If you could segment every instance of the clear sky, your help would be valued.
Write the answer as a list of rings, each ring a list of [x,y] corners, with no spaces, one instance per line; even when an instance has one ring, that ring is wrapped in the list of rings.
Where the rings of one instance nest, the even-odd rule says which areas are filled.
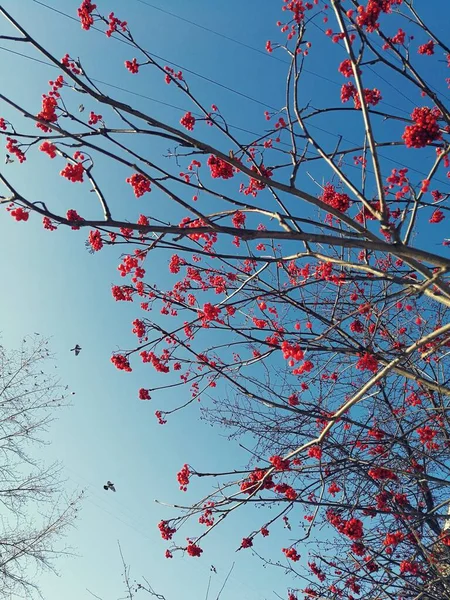
[[[67,491],[87,490],[79,521],[66,540],[77,555],[58,561],[59,578],[50,574],[39,577],[45,600],[79,600],[90,597],[86,588],[108,600],[122,596],[121,566],[117,543],[118,539],[135,578],[144,575],[167,598],[197,599],[205,595],[212,563],[219,573],[211,579],[211,593],[217,593],[229,568],[236,559],[236,565],[221,598],[242,597],[254,600],[273,597],[272,588],[283,593],[287,584],[277,571],[258,568],[258,575],[248,576],[261,564],[248,553],[233,554],[249,525],[244,526],[244,516],[235,518],[214,540],[204,542],[205,553],[201,559],[177,556],[171,561],[164,558],[165,545],[156,527],[159,520],[175,513],[154,503],[154,499],[170,502],[195,500],[200,489],[186,494],[179,492],[175,474],[186,461],[203,469],[233,468],[240,454],[220,433],[199,422],[197,410],[172,418],[164,428],[158,425],[153,413],[159,406],[137,400],[137,389],[145,384],[138,368],[130,375],[118,372],[109,362],[111,351],[132,343],[131,322],[137,315],[135,308],[113,302],[110,283],[118,283],[119,250],[91,255],[84,248],[85,232],[45,232],[36,222],[30,227],[19,227],[5,214],[0,217],[2,248],[10,256],[3,268],[4,285],[0,299],[2,341],[7,347],[19,343],[21,336],[35,331],[50,337],[60,378],[76,392],[71,407],[63,411],[49,433],[51,444],[46,450],[48,460],[60,459],[65,467]],[[135,34],[148,49],[253,96],[263,96],[265,84],[260,75],[272,61],[134,0],[124,3],[117,0],[98,2],[105,12],[113,11],[128,20]],[[90,63],[91,76],[168,102],[172,99],[154,94],[144,78],[132,78],[123,67],[123,47],[94,32],[84,33],[78,24],[30,0],[6,0],[1,4],[57,55],[71,52]],[[254,19],[252,7],[243,8],[240,1],[229,2],[225,12],[213,3],[156,0],[153,4],[263,49],[278,12],[264,19]],[[55,70],[0,50],[2,82],[7,76],[11,92],[34,112]],[[248,128],[251,117],[262,125],[262,107],[199,79],[191,79],[206,98],[227,105],[237,124]],[[38,162],[28,160],[24,192],[45,193],[45,183],[38,175]],[[109,91],[128,102],[143,102],[163,118],[180,118],[182,113],[113,89]],[[75,16],[79,0],[48,0],[47,4]],[[52,189],[52,194],[75,194],[79,191],[63,183],[59,189]],[[108,478],[116,483],[117,493],[105,493],[101,487]],[[68,350],[77,342],[84,348],[77,358]],[[274,106],[282,100],[273,93]],[[178,105],[187,107],[178,97]],[[31,54],[26,47],[18,50]]]
[[[220,432],[199,421],[196,409],[171,418],[167,426],[159,427],[153,413],[159,404],[138,402],[137,389],[144,386],[142,367],[127,375],[114,369],[109,360],[112,351],[132,345],[131,321],[138,316],[134,307],[112,301],[110,286],[121,279],[116,271],[120,250],[114,247],[91,256],[84,247],[86,232],[44,231],[37,222],[17,225],[5,214],[0,215],[3,284],[0,299],[2,343],[14,347],[23,335],[36,331],[50,338],[61,380],[76,392],[71,407],[63,411],[49,433],[51,441],[45,452],[49,460],[59,459],[64,464],[68,491],[87,490],[79,522],[66,539],[76,554],[58,561],[60,576],[42,575],[41,586],[45,600],[80,600],[90,597],[87,588],[106,600],[121,596],[120,558],[117,547],[118,540],[135,577],[146,576],[157,590],[169,599],[195,600],[204,597],[213,563],[219,574],[211,576],[216,594],[228,569],[237,562],[221,600],[241,598],[256,600],[275,598],[273,589],[284,596],[289,583],[281,569],[265,569],[251,551],[234,553],[251,522],[261,525],[248,511],[230,519],[230,524],[203,542],[204,554],[199,560],[178,555],[171,561],[164,558],[165,545],[155,527],[161,518],[169,518],[172,510],[156,505],[154,499],[175,503],[199,498],[200,483],[185,495],[179,492],[175,474],[186,461],[202,470],[230,469],[246,460],[244,453]],[[280,62],[264,53],[265,40],[276,37],[275,21],[280,17],[281,0],[230,0],[220,3],[203,0],[126,0],[97,0],[100,9],[126,19],[138,41],[170,63],[187,67],[255,99],[265,99],[266,107],[184,72],[206,104],[218,103],[234,125],[254,131],[264,130],[263,112],[267,108],[284,106],[284,70]],[[91,77],[188,109],[183,99],[145,77],[133,78],[123,67],[123,58],[133,58],[121,44],[93,31],[84,33],[78,24],[32,0],[3,0],[2,5],[56,55],[74,54],[89,66]],[[36,113],[41,94],[47,90],[47,80],[56,75],[52,68],[0,50],[0,78],[8,84],[8,93]],[[76,201],[78,190],[63,180],[50,189],[39,173],[39,160],[30,160],[21,183],[23,193],[44,199],[46,194]],[[341,84],[336,72],[317,54],[311,58],[305,83],[316,96],[326,89],[324,77]],[[150,108],[158,118],[178,121],[183,112],[122,91],[103,88],[126,102]],[[80,0],[44,0],[47,5],[75,16]],[[406,100],[401,90],[386,90],[387,101],[410,112],[414,104]],[[288,541],[280,527],[269,539],[277,549]],[[213,34],[209,28],[259,49],[260,53]],[[108,478],[116,483],[117,494],[103,492],[102,485]],[[160,11],[158,7],[201,25],[202,29]],[[83,350],[76,359],[69,349],[78,342]],[[344,127],[344,134],[351,139],[355,132]],[[11,165],[11,172],[17,173],[18,165]],[[19,50],[31,54],[24,44]],[[156,273],[162,265],[152,265]]]

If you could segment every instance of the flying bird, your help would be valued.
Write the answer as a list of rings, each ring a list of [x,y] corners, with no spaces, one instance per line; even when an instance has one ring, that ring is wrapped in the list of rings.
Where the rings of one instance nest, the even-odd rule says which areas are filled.
[[[104,490],[109,491],[107,490],[112,490],[113,492],[117,492],[116,491],[114,484],[110,481],[107,481],[107,482],[103,487]]]
[[[70,351],[73,351],[77,357],[82,349],[77,343],[74,348],[70,349]]]

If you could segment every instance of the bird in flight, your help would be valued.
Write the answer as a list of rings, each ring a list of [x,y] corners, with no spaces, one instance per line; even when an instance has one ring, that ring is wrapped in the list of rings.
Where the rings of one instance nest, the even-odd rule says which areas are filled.
[[[75,347],[70,350],[71,352],[72,350],[75,354],[75,356],[79,356],[78,355],[80,352],[82,348],[77,344],[76,343]]]
[[[113,492],[117,492],[116,491],[114,484],[110,481],[107,481],[107,482],[103,487],[104,490],[109,491],[107,490],[112,490]]]

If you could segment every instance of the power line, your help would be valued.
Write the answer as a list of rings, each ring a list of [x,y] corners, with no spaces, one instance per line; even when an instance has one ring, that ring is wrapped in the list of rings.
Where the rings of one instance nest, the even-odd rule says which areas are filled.
[[[143,0],[136,0],[136,1],[153,9],[189,24],[197,28],[210,33],[245,48],[260,54],[267,58],[286,64],[289,64],[289,62],[278,57],[278,56],[269,53],[242,41],[205,26],[157,6]],[[311,71],[305,71],[322,78],[322,76]]]
[[[96,83],[107,86],[112,88],[156,103],[179,111],[185,113],[187,109],[149,96],[141,93],[136,92],[96,78],[90,77],[90,80]],[[7,52],[52,68],[58,68],[56,65],[11,49],[0,46],[0,50]],[[249,134],[257,138],[263,137],[262,135],[242,127],[229,123],[228,127]],[[336,135],[321,128],[315,125],[311,126],[323,132],[336,137]],[[280,142],[280,144],[291,148],[290,144],[284,142]],[[309,150],[308,152],[315,156],[319,156],[319,154]],[[198,113],[192,113],[198,117],[203,117]]]
[[[279,109],[231,87],[221,83],[213,79],[156,54],[147,51],[150,56],[157,59],[170,64],[182,70],[221,88],[274,111],[278,113]],[[77,23],[78,25],[79,19],[39,0],[32,0],[33,2]],[[308,73],[340,87],[341,83],[304,68],[303,70]],[[384,101],[384,105],[409,115],[409,112],[403,109]],[[133,44],[127,40],[113,35],[112,38],[133,48]],[[331,135],[337,138],[341,137],[326,130],[314,125],[318,130]],[[384,81],[400,94],[406,98],[392,83],[379,76]],[[216,31],[202,26],[200,27],[207,30],[214,34],[223,35]],[[158,8],[143,0],[136,0],[142,3],[153,8]],[[99,27],[92,26],[90,27],[98,33],[104,33]],[[244,43],[228,36],[223,36],[232,41],[239,44]],[[357,143],[342,137],[345,141],[358,147]],[[174,13],[161,9],[161,11],[174,17]],[[261,52],[266,56],[269,56],[251,45],[250,47],[254,50]],[[190,23],[192,22],[182,17],[176,16],[180,19]],[[313,22],[314,26],[323,32],[323,29]],[[374,71],[377,76],[378,74]]]
[[[151,57],[172,65],[186,72],[219,87],[237,95],[271,110],[278,111],[279,109],[271,105],[261,101],[249,95],[232,88],[213,79],[181,65],[157,54],[146,50],[146,51]],[[44,3],[39,0],[32,0],[32,1],[69,19],[78,23],[78,19],[66,13]],[[111,36],[116,40],[129,46],[134,47],[132,43],[116,36]],[[104,32],[100,29],[94,26],[91,26],[92,29],[103,34]]]
[[[285,65],[289,65],[289,61],[284,60],[272,53],[269,53],[249,44],[245,43],[240,40],[224,34],[209,27],[203,26],[177,14],[161,8],[150,3],[145,0],[136,0],[137,2],[182,21],[245,48],[262,55],[267,58],[283,63]],[[320,74],[305,67],[302,67],[302,71],[334,85],[341,87],[342,83]],[[405,99],[413,105],[414,102],[389,81],[384,78],[377,72],[369,66],[369,70],[400,94]],[[385,105],[408,114],[409,112],[394,105],[384,102]],[[324,29],[312,21],[312,23],[320,32],[325,33]]]
[[[187,109],[172,104],[116,85],[96,78],[90,77],[91,81],[150,101],[179,111],[185,113]],[[0,50],[7,52],[52,68],[58,68],[56,65],[11,49],[0,46]],[[249,134],[259,139],[262,135],[252,131],[230,123],[229,128]],[[338,138],[341,137],[316,125],[310,125],[310,126],[330,135]],[[399,166],[403,166],[403,164],[389,157],[383,155],[379,153],[380,157]],[[412,167],[408,167],[410,171],[414,171],[420,175],[426,176],[428,174]],[[314,156],[319,156],[318,152],[314,153],[312,149],[307,151]],[[359,169],[357,165],[350,163],[346,166]],[[357,144],[347,139],[342,137],[347,142],[357,146]],[[435,177],[435,181],[445,184],[447,183]],[[280,144],[290,148],[290,145],[284,142],[280,142]],[[366,169],[369,173],[373,174],[373,171]]]
[[[251,45],[206,26],[200,24],[167,10],[150,3],[145,0],[135,0],[148,7],[186,23],[235,44],[264,56],[266,58],[277,61],[285,65],[289,65],[289,61],[282,59],[273,53],[269,53]],[[323,80],[334,85],[341,87],[342,83],[302,66],[302,71],[312,76]],[[390,82],[383,77],[376,71],[368,65],[368,69],[372,72],[379,78],[396,91],[406,100],[412,104],[415,105],[412,99],[405,94]],[[408,114],[408,111],[385,102],[385,105]],[[323,33],[325,30],[314,22],[311,23]]]
[[[174,66],[226,89],[231,92],[245,97],[245,98],[278,112],[278,109],[269,105],[213,80],[194,71],[184,68],[183,66],[152,53],[148,53],[152,56],[169,63]],[[95,82],[151,101],[186,113],[186,109],[171,104],[121,87],[98,79],[90,78]],[[74,22],[79,23],[79,19],[71,15],[53,7],[39,0],[32,0],[33,2],[46,8]],[[354,146],[359,147],[357,143],[323,128],[319,126],[311,124],[310,127],[336,138],[341,139]],[[56,68],[56,66],[44,61],[4,47],[0,46],[0,49],[33,61]],[[232,128],[249,134],[259,138],[261,135],[239,126],[229,124]],[[379,153],[380,157],[398,166],[404,166],[400,162]],[[132,47],[132,43],[119,37],[113,36],[114,39]],[[410,167],[409,171],[413,171],[421,175],[427,175],[427,173],[414,168]],[[90,27],[99,33],[104,33],[101,29],[94,26]],[[352,164],[349,164],[349,167],[360,168]],[[336,81],[326,79],[331,82],[340,85]],[[282,145],[289,146],[288,144],[281,142]],[[147,3],[142,0],[137,0],[140,2]],[[444,183],[436,178],[435,180]],[[318,157],[318,153],[313,155]]]
[[[90,80],[96,83],[139,97],[176,110],[185,113],[188,109],[152,97],[147,95],[130,90],[108,82],[96,78],[90,77]],[[57,66],[44,60],[36,58],[14,50],[0,46],[0,50],[13,54],[52,68],[58,68]],[[229,127],[249,134],[258,138],[262,135],[257,133],[237,125],[229,124]],[[197,116],[204,116],[197,113],[193,113]],[[290,146],[289,144],[285,144],[286,146]]]
[[[150,56],[157,59],[170,64],[188,73],[212,84],[260,105],[271,110],[278,112],[279,108],[273,106],[269,104],[224,84],[216,80],[152,52],[146,50]],[[247,45],[240,41],[203,26],[199,27],[240,45],[244,45],[249,48],[270,58],[270,55],[252,46]],[[61,15],[77,23],[79,19],[39,0],[31,0],[35,3]],[[316,72],[303,67],[304,72],[341,88],[341,82],[331,79]],[[390,103],[384,102],[385,105],[395,110],[399,110],[409,115],[409,112]],[[146,5],[155,8],[174,17],[174,14],[154,6],[142,0],[136,0]],[[133,43],[116,36],[111,36],[116,40],[129,46],[133,47]],[[92,29],[99,33],[104,33],[99,27],[91,26]],[[385,80],[387,84],[397,91],[402,95],[391,83]],[[181,20],[190,23],[194,23],[182,17],[177,17]],[[321,32],[323,30],[313,22],[313,23]],[[281,59],[277,58],[281,62],[288,64]]]
[[[105,497],[100,495],[97,491],[97,487],[84,476],[81,475],[69,467],[65,466],[64,468],[72,473],[78,480],[73,477],[68,478],[76,484],[81,486],[80,481],[84,482],[84,486],[95,499],[105,503],[111,510],[108,510],[95,502],[87,495],[86,500],[101,511],[107,514],[136,532],[144,538],[154,543],[156,536],[151,537],[146,531],[147,525],[144,526],[144,518],[140,515],[136,520],[136,512],[117,499],[117,494],[113,496],[109,494],[110,503]],[[259,594],[260,592],[255,588],[245,583],[233,576],[232,579],[235,583]],[[131,517],[118,508],[117,503],[131,513]],[[209,568],[199,563],[198,566],[205,572],[209,572]],[[119,517],[114,511],[120,513],[126,520]]]

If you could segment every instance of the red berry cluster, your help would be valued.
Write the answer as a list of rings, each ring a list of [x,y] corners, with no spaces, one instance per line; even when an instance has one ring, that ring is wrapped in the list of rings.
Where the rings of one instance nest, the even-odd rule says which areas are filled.
[[[183,79],[183,75],[181,70],[176,73],[171,67],[165,65],[164,69],[166,72],[165,81],[168,85],[169,84],[171,83],[172,79],[176,79],[180,81],[184,80]]]
[[[258,191],[263,190],[266,186],[266,184],[255,179],[256,178],[250,177],[249,185],[245,188],[242,184],[240,190],[240,191],[247,195],[257,196]],[[257,167],[254,164],[251,168],[251,170],[266,178],[271,178],[274,172],[269,168],[262,164]]]
[[[445,215],[444,214],[440,209],[436,209],[433,213],[429,220],[429,222],[434,224],[437,223],[438,223],[445,219]]]
[[[82,29],[86,30],[90,29],[94,22],[92,15],[93,11],[98,7],[89,0],[83,0],[82,4],[78,9],[78,15],[80,19],[81,23]]]
[[[91,110],[89,117],[88,124],[91,125],[95,125],[100,121],[103,119],[102,115],[98,114],[96,114],[92,111]]]
[[[10,215],[17,221],[27,221],[29,218],[29,212],[25,211],[22,207],[18,207],[11,210],[10,211]]]
[[[124,33],[127,29],[127,23],[126,21],[122,21],[116,17],[115,18],[114,12],[109,13],[108,22],[108,30],[104,33],[106,33],[107,37],[111,37],[114,32],[118,31],[119,27]]]
[[[77,67],[75,61],[71,58],[69,54],[66,54],[61,60],[61,64],[71,71],[74,75],[79,75],[81,72],[80,68]]]
[[[178,255],[174,254],[174,256],[173,254],[169,263],[169,271],[174,274],[178,273],[180,270],[181,266],[185,264],[187,262],[186,261],[178,256]]]
[[[45,121],[52,122],[56,122],[57,120],[56,110],[57,106],[57,102],[56,98],[44,95],[42,102],[42,108],[37,117]],[[36,126],[46,132],[52,131],[50,128],[41,123],[36,123]]]
[[[352,65],[350,59],[344,59],[346,60],[342,61],[338,68],[338,70],[344,77],[348,78],[352,76],[353,76],[353,72]]]
[[[394,45],[403,45],[405,41],[406,33],[400,27],[397,32],[392,38],[388,38],[391,44]],[[385,43],[383,46],[383,50],[387,50],[391,47],[389,43]]]
[[[296,562],[300,560],[300,556],[296,550],[297,549],[290,547],[292,548],[282,548],[282,552],[285,554],[286,558],[287,558],[295,562]]]
[[[195,118],[189,110],[181,119],[179,123],[189,131],[193,131],[196,120]]]
[[[45,141],[39,146],[39,150],[45,153],[51,158],[55,158],[57,153],[57,149],[55,145],[53,143],[46,141]]]
[[[311,446],[308,450],[308,456],[312,458],[317,458],[315,459],[320,460],[322,456],[322,449],[318,446]]]
[[[188,465],[184,464],[182,468],[177,474],[177,478],[178,482],[180,485],[180,490],[185,491],[187,491],[187,487],[189,483],[190,479],[191,472]]]
[[[281,348],[283,355],[285,359],[290,361],[288,366],[294,366],[295,362],[301,361],[304,357],[304,353],[300,346],[297,344],[290,343],[289,341],[283,341],[281,344]]]
[[[140,388],[138,394],[139,399],[142,400],[151,400],[150,394],[148,389],[142,388]]]
[[[329,183],[324,186],[323,194],[318,198],[330,206],[341,212],[345,212],[349,209],[350,205],[350,199],[348,195],[344,193],[337,192],[332,184]]]
[[[80,161],[74,164],[68,163],[64,169],[60,171],[60,175],[66,178],[72,182],[83,182],[84,167]]]
[[[348,537],[353,540],[358,540],[363,537],[363,524],[359,519],[353,518],[347,521],[346,520],[342,533]]]
[[[314,575],[316,575],[319,580],[319,581],[323,582],[326,578],[325,574],[322,569],[319,568],[315,562],[308,562],[308,565],[311,571]]]
[[[257,490],[268,489],[273,489],[275,485],[271,476],[272,475],[267,475],[267,470],[257,468],[250,473],[248,479],[242,482],[240,486],[241,491],[245,493],[250,494]]]
[[[122,370],[127,372],[131,372],[132,370],[128,358],[125,356],[120,354],[116,354],[111,357],[111,361],[118,370]]]
[[[49,217],[43,217],[43,221],[42,219],[44,229],[46,229],[50,231],[53,231],[57,229],[57,226],[53,224]]]
[[[358,519],[354,518],[347,520],[343,519],[341,515],[331,509],[329,509],[326,514],[327,519],[330,523],[334,527],[341,533],[345,535],[351,539],[355,541],[359,540],[364,536],[363,526],[362,522]]]
[[[203,551],[200,547],[190,540],[188,540],[188,545],[186,549],[187,552],[190,556],[195,557],[200,557]]]
[[[426,425],[417,429],[416,428],[416,432],[419,436],[421,443],[425,445],[430,449],[437,449],[438,445],[433,442],[434,439],[438,432],[437,430],[432,428],[428,425]]]
[[[103,246],[103,242],[101,236],[101,232],[98,230],[93,230],[89,232],[88,241],[93,251],[97,251],[101,250]]]
[[[154,352],[148,351],[142,351],[140,354],[143,363],[151,363],[157,372],[167,373],[171,370],[167,364],[169,357],[169,350],[165,349],[159,358]]]
[[[214,523],[214,517],[212,511],[213,506],[214,508],[214,502],[213,502],[208,501],[203,507],[203,512],[201,516],[199,517],[198,522],[201,524],[205,525],[207,527],[212,527]]]
[[[382,467],[374,467],[368,470],[368,474],[372,479],[377,480],[390,480],[395,481],[398,479],[396,475],[392,470]]]
[[[138,198],[144,194],[151,191],[151,183],[149,179],[145,176],[139,173],[135,173],[130,177],[126,179],[126,182],[130,184],[133,188],[135,196]]]
[[[26,159],[26,157],[24,153],[17,144],[17,139],[12,139],[14,138],[7,137],[6,140],[7,140],[6,149],[11,154],[15,155],[19,162],[19,163],[23,163]]]
[[[402,542],[404,539],[404,535],[401,531],[397,531],[392,533],[387,533],[384,540],[383,539],[383,543],[386,547],[391,546],[395,546]]]
[[[221,308],[210,303],[205,303],[202,309],[198,311],[198,315],[199,319],[201,319],[203,327],[208,327],[209,322],[213,321],[222,322],[220,318]]]
[[[354,320],[350,325],[350,329],[352,332],[359,333],[363,333],[364,329],[364,327],[361,321],[357,320]]]
[[[435,44],[433,40],[429,40],[428,42],[424,44],[419,46],[418,51],[418,53],[422,55],[426,55],[430,56],[434,54],[434,48]]]
[[[85,220],[78,214],[76,210],[72,209],[69,209],[66,214],[66,217],[68,221],[73,222],[81,222]],[[76,225],[72,225],[71,229],[76,230],[80,228]]]
[[[346,103],[348,101],[353,98],[355,108],[358,110],[361,109],[361,102],[359,94],[356,88],[352,82],[347,82],[349,83],[343,85],[341,89],[341,99],[342,103]],[[375,106],[382,100],[381,92],[376,88],[372,89],[364,88],[364,97],[366,105],[370,105]]]
[[[139,70],[139,65],[136,58],[132,58],[134,59],[132,61],[126,60],[125,63],[125,67],[133,74],[137,74]]]
[[[405,560],[403,560],[400,564],[400,573],[409,573],[414,576],[419,576],[422,572],[419,563],[415,561]]]
[[[232,222],[234,227],[239,229],[240,228],[244,227],[246,219],[246,214],[238,210],[234,214],[232,218]]]
[[[163,418],[163,413],[160,411],[155,411],[155,415],[157,419],[159,424],[162,425],[166,424],[167,422],[168,421]]]
[[[306,10],[310,10],[313,8],[313,4],[308,2],[306,4],[303,0],[283,0],[286,4],[282,8],[283,11],[292,11],[292,18],[298,26],[304,19],[304,15]],[[317,4],[317,0],[314,0],[314,3]]]
[[[299,404],[299,400],[298,395],[294,393],[295,394],[291,394],[288,398],[288,404],[291,406],[298,406]]]
[[[207,163],[210,168],[212,178],[218,178],[227,179],[232,178],[234,174],[232,165],[217,157],[213,155],[210,155],[207,162]]]
[[[354,97],[355,93],[357,93],[357,91],[353,83],[349,82],[341,86],[341,103],[345,103]]]
[[[290,461],[289,459],[285,459],[278,455],[274,455],[269,458],[269,462],[271,462],[275,469],[281,471],[286,471],[290,470]]]
[[[356,368],[361,371],[368,370],[374,373],[378,372],[378,361],[375,356],[367,352],[362,354],[356,364]]]
[[[372,106],[376,106],[382,99],[381,92],[376,88],[372,89],[364,88],[364,97],[366,105]],[[357,110],[361,109],[361,103],[360,99],[359,94],[355,94],[353,100],[354,98],[354,105]]]
[[[159,522],[158,527],[160,531],[161,535],[162,538],[166,540],[171,540],[173,536],[176,532],[175,528],[170,527],[169,522],[163,520]]]
[[[391,7],[396,4],[401,4],[403,0],[368,0],[367,6],[363,7],[362,5],[358,6],[358,16],[356,20],[358,27],[365,27],[367,32],[372,32],[379,27],[378,19],[381,13],[382,12],[387,13],[391,12]]]
[[[407,147],[420,148],[424,147],[432,143],[433,141],[441,139],[441,134],[437,121],[441,114],[439,110],[435,106],[432,110],[428,107],[416,107],[410,116],[414,120],[415,124],[406,126],[404,133],[402,137]]]
[[[58,117],[56,116],[57,100],[60,96],[59,90],[63,87],[64,83],[62,74],[55,79],[48,82],[52,89],[48,93],[43,95],[41,111],[37,114],[37,118],[50,123],[56,122]],[[42,129],[45,133],[52,130],[44,124],[40,123],[36,123],[36,127]]]
[[[138,319],[135,319],[132,324],[133,324],[133,328],[132,332],[139,338],[141,339],[145,337],[146,332],[146,328],[145,324],[142,320]]]
[[[335,482],[332,482],[330,486],[328,487],[328,491],[331,495],[335,496],[334,495],[342,490],[341,489]]]

